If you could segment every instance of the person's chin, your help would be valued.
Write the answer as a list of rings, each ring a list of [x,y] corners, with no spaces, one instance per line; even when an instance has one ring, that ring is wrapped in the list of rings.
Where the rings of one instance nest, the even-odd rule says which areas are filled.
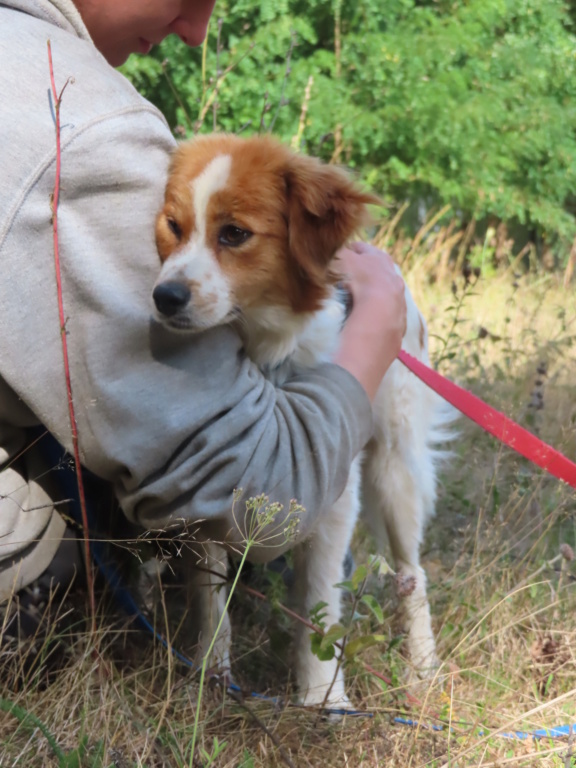
[[[118,45],[112,50],[102,51],[110,65],[117,68],[126,62],[130,55],[135,54],[147,55],[154,45],[143,38],[139,38],[135,41],[133,40],[123,45]]]
[[[138,47],[136,52],[140,54],[145,55],[149,54],[154,44],[144,38],[140,37],[138,40]]]

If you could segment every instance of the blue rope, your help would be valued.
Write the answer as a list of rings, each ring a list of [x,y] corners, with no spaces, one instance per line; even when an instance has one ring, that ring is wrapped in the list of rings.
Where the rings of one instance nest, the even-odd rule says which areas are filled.
[[[565,725],[549,728],[543,728],[532,731],[522,731],[500,732],[495,735],[502,738],[526,740],[532,738],[561,738],[576,734],[576,723],[569,725]],[[423,727],[429,730],[438,731],[444,731],[446,726],[438,724],[428,724],[418,721],[406,718],[396,717],[393,722],[414,727]],[[490,735],[490,731],[482,730],[478,732],[478,736]]]
[[[118,603],[137,625],[148,633],[179,661],[189,668],[197,672],[199,668],[192,660],[172,646],[144,615],[129,589],[125,586],[120,568],[115,560],[109,554],[109,548],[104,540],[90,537],[90,551],[97,567]],[[76,477],[64,450],[51,435],[47,435],[42,441],[42,450],[54,467],[59,467],[58,480],[65,497],[71,499],[70,507],[71,517],[81,526],[81,514]],[[561,738],[576,733],[576,722],[572,725],[562,725],[548,729],[544,728],[529,732],[520,731],[497,733],[499,737],[510,739],[549,738]],[[323,712],[328,715],[373,718],[375,713],[361,710],[352,710],[340,708],[324,708]],[[396,716],[392,722],[412,727],[420,726],[432,731],[444,731],[446,726],[439,724],[424,724],[419,721]],[[274,697],[251,691],[248,695],[252,698],[278,706],[298,706],[279,697]],[[99,531],[90,500],[86,499],[90,531]],[[245,696],[246,692],[235,684],[229,684],[225,689],[238,696]],[[218,675],[212,674],[212,679],[218,680]],[[478,735],[486,735],[486,731],[480,731]],[[84,470],[88,478],[92,474]]]

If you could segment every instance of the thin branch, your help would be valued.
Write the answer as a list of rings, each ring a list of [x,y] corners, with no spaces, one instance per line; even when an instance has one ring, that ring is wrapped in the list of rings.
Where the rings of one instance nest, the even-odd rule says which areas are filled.
[[[24,448],[9,460],[6,464],[2,465],[2,470],[5,470],[9,468],[30,449],[39,442],[42,438],[49,433],[45,431],[34,439],[31,443],[27,444]],[[5,497],[0,497],[1,498]]]
[[[197,119],[194,124],[194,132],[197,133],[200,129],[208,112],[214,101],[217,98],[220,88],[228,74],[238,66],[245,57],[250,53],[254,46],[254,43],[251,43],[248,50],[237,59],[225,68],[221,75],[218,76],[213,89],[207,99],[202,105]]]
[[[221,74],[220,66],[221,44],[221,35],[223,23],[223,19],[219,17],[217,25],[217,35],[216,58],[216,77],[219,78]],[[216,98],[213,102],[213,131],[216,132],[217,128],[218,99]]]
[[[335,79],[338,83],[341,78],[341,55],[342,51],[341,34],[341,14],[342,0],[336,0],[335,5],[334,38],[335,68]],[[334,133],[334,150],[330,160],[330,165],[338,162],[343,150],[342,129],[342,124],[338,123],[335,128]]]
[[[328,705],[330,695],[335,684],[342,665],[344,654],[344,650],[347,643],[350,632],[350,627],[338,645],[339,651],[336,662],[336,666],[333,678],[328,689],[327,689],[324,700],[322,704],[322,708],[326,708],[327,703]],[[366,574],[359,588],[355,591],[350,612],[351,617],[355,615],[361,597],[366,587],[368,577]]]
[[[257,725],[271,740],[283,760],[289,768],[295,768],[294,764],[282,744],[277,738],[256,714],[246,703],[242,701],[241,694],[235,691],[228,689],[227,693],[237,704],[241,708],[252,718]]]
[[[298,150],[305,129],[306,119],[312,88],[314,81],[314,76],[310,74],[304,94],[297,133],[292,137],[291,144],[291,149]]]
[[[91,612],[92,629],[96,637],[96,606],[94,588],[93,572],[91,566],[88,518],[80,457],[79,442],[79,436],[75,412],[72,389],[67,340],[66,321],[64,309],[60,260],[58,234],[58,209],[60,193],[61,167],[61,146],[60,113],[62,98],[66,88],[72,79],[68,78],[59,93],[56,88],[50,39],[47,42],[51,89],[54,104],[55,116],[56,146],[56,166],[54,188],[51,201],[54,257],[58,299],[58,306],[63,359],[73,451],[82,521],[85,533],[84,542],[84,551],[86,562],[86,576]]]
[[[164,59],[161,65],[162,71],[165,79],[173,95],[181,109],[190,129],[193,130],[194,124],[192,119],[189,114],[186,106],[168,74],[169,59]]]
[[[266,130],[265,117],[266,113],[270,110],[271,106],[268,100],[269,93],[266,90],[264,94],[264,99],[261,112],[259,124],[259,135],[263,129]]]
[[[292,29],[290,44],[286,57],[286,65],[285,72],[282,84],[279,102],[275,113],[267,130],[271,133],[273,130],[280,111],[283,106],[288,103],[284,98],[286,87],[291,71],[291,59],[293,50],[297,43],[297,37],[296,32]]]

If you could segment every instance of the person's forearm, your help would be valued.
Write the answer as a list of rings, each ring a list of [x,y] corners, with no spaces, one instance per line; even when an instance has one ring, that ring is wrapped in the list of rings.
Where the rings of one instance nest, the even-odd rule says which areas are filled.
[[[400,349],[402,338],[396,330],[382,329],[378,326],[374,327],[374,320],[370,313],[363,309],[351,314],[342,332],[339,350],[334,361],[355,377],[365,390],[370,400],[373,401],[380,384],[389,367],[396,358]]]

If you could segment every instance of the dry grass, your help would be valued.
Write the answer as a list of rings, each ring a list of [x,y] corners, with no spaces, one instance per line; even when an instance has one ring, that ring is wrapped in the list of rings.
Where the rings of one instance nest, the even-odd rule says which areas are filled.
[[[445,469],[437,518],[428,536],[424,553],[440,654],[444,662],[436,681],[413,692],[420,704],[409,703],[404,682],[406,665],[394,618],[394,603],[389,584],[373,580],[368,587],[383,606],[387,620],[382,628],[366,619],[355,632],[385,632],[389,644],[365,652],[362,658],[393,681],[390,687],[365,671],[360,659],[349,665],[347,673],[354,703],[374,716],[329,723],[313,713],[247,698],[244,707],[216,688],[205,691],[198,744],[209,756],[217,744],[226,744],[212,761],[198,752],[193,762],[189,753],[196,705],[197,677],[178,664],[146,636],[113,622],[110,611],[101,610],[99,638],[75,632],[68,642],[68,664],[47,682],[45,675],[13,677],[19,659],[7,650],[0,656],[5,681],[4,699],[41,719],[62,752],[58,760],[45,737],[32,721],[19,724],[11,712],[0,712],[0,766],[200,766],[255,768],[261,766],[388,766],[392,768],[456,766],[574,766],[567,743],[550,739],[515,741],[499,738],[498,731],[526,730],[576,721],[576,565],[557,557],[563,542],[576,548],[576,501],[574,492],[496,444],[475,427],[462,422],[452,461]],[[422,270],[414,266],[410,278],[418,302],[430,320],[434,351],[443,358],[440,371],[458,380],[572,457],[576,456],[576,403],[573,382],[576,378],[576,301],[555,276],[482,279],[463,299],[461,278],[454,297],[449,282],[429,286]],[[233,617],[236,624],[236,674],[244,687],[283,695],[290,691],[285,637],[291,623],[246,594],[239,594]],[[370,543],[359,534],[356,549],[359,562]],[[414,728],[393,722],[398,715],[415,720]],[[445,725],[442,731],[430,730],[431,723]],[[545,362],[546,374],[536,371]]]

